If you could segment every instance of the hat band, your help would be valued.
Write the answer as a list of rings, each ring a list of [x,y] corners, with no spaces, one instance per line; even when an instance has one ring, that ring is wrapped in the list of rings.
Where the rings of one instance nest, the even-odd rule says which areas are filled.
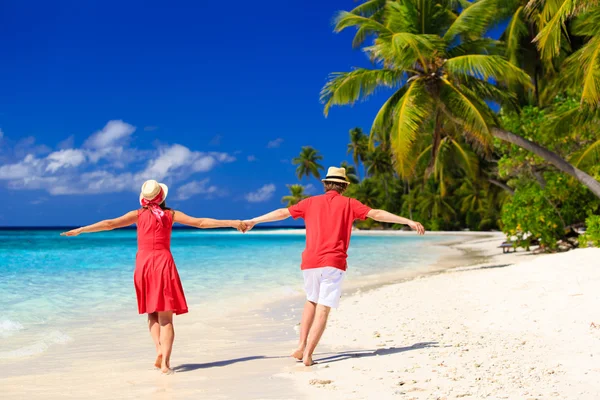
[[[343,180],[347,182],[347,178],[342,176],[327,176],[323,179],[325,180],[330,179],[338,179]]]

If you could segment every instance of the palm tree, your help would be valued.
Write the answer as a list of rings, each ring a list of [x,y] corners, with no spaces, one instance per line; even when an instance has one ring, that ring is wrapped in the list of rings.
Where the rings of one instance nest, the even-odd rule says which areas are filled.
[[[367,174],[383,184],[386,200],[387,200],[389,196],[388,181],[393,177],[394,169],[392,162],[392,155],[390,150],[383,145],[380,145],[373,148],[368,154],[365,164],[367,168]]]
[[[373,45],[363,48],[378,68],[372,69],[358,68],[350,72],[334,73],[321,92],[325,116],[333,105],[353,104],[361,99],[366,99],[381,87],[396,89],[376,115],[370,133],[390,131],[390,144],[397,162],[401,165],[410,160],[416,136],[427,134],[433,135],[432,143],[439,143],[444,134],[441,127],[453,125],[483,154],[489,154],[493,136],[533,152],[560,170],[574,177],[600,198],[600,182],[572,165],[553,152],[527,139],[500,128],[496,116],[487,103],[491,101],[504,105],[515,104],[516,98],[508,88],[516,85],[532,87],[528,74],[505,59],[500,43],[482,37],[496,17],[498,0],[481,0],[472,2],[445,0],[430,1],[408,0],[402,2],[371,0],[349,12],[340,12],[336,19],[336,32],[356,26],[355,46],[361,46],[368,37],[375,37]],[[433,132],[424,129],[429,123],[433,123]],[[563,0],[575,2],[584,0]],[[432,151],[439,147],[434,145]]]
[[[461,211],[464,213],[469,212],[480,213],[484,213],[487,208],[486,206],[488,198],[487,191],[488,187],[481,183],[485,181],[478,180],[474,181],[469,179],[465,179],[460,187],[457,191],[457,193],[461,198]]]
[[[349,131],[350,138],[350,142],[348,145],[348,154],[352,154],[352,158],[356,169],[357,172],[359,169],[359,163],[364,162],[368,149],[368,138],[363,132],[361,128],[357,127]]]
[[[348,181],[352,184],[357,184],[359,183],[359,179],[356,173],[356,170],[354,166],[345,161],[343,161],[340,166],[346,170],[346,175],[348,179]]]
[[[577,17],[571,26],[573,35],[588,39],[585,44],[566,59],[564,65],[564,70],[566,78],[558,81],[570,88],[581,88],[581,103],[585,106],[583,110],[576,110],[579,115],[582,111],[597,115],[600,108],[600,5]],[[555,46],[561,44],[553,35],[545,33],[553,25],[549,23],[539,34],[537,38],[542,54],[546,51],[548,57],[556,55]],[[552,20],[564,18],[557,13]],[[588,1],[589,4],[594,3],[598,4],[598,1]],[[560,30],[560,26],[554,28]],[[576,3],[579,1],[572,0]]]
[[[282,198],[282,202],[287,204],[287,208],[298,203],[309,196],[304,193],[305,187],[299,184],[286,185],[290,191],[290,195],[285,196]]]
[[[441,219],[447,222],[449,222],[456,213],[453,206],[449,203],[448,198],[442,195],[440,191],[432,180],[430,179],[419,194],[418,199],[419,202],[418,207],[420,213],[435,220]]]
[[[308,177],[313,176],[319,180],[321,176],[319,171],[325,168],[317,162],[323,159],[323,157],[317,150],[309,146],[303,146],[299,156],[294,158],[292,161],[293,165],[297,165],[296,173],[299,179],[305,176]]]
[[[376,183],[370,178],[366,178],[361,182],[353,187],[353,194],[355,198],[364,204],[372,208],[377,208],[379,204],[378,205],[378,200],[380,193]]]
[[[479,167],[479,161],[476,155],[466,146],[457,132],[450,131],[436,143],[431,143],[424,147],[422,145],[419,149],[420,153],[416,159],[416,167],[420,167],[425,170],[423,174],[425,179],[432,177],[439,186],[440,194],[445,197],[448,190],[448,186],[453,182],[455,178],[461,178],[465,177],[474,178],[475,174]],[[437,145],[437,149],[432,148]]]

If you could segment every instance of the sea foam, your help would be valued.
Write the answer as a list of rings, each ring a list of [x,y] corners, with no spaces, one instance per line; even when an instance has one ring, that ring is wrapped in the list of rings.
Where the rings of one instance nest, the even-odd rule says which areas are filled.
[[[59,331],[51,331],[45,334],[43,338],[29,345],[21,347],[17,349],[0,353],[0,360],[5,359],[16,359],[38,355],[46,351],[51,346],[57,344],[65,344],[73,340],[71,337]]]
[[[18,322],[6,319],[2,320],[0,320],[0,337],[7,337],[13,335],[14,333],[23,329],[23,326]]]

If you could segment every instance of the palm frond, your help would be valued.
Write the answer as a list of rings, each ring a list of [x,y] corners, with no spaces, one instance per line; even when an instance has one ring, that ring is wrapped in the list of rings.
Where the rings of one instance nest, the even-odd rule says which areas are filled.
[[[592,8],[598,6],[600,1],[596,0],[555,0],[551,1],[545,1],[540,11],[542,22],[542,27],[534,40],[539,48],[542,59],[546,60],[550,60],[559,54],[564,43],[564,34],[567,30],[566,24],[567,20],[578,14],[583,13]],[[540,1],[532,1],[534,7],[540,5]]]
[[[455,149],[461,160],[462,168],[470,178],[475,178],[475,173],[479,164],[478,158],[471,152],[463,148],[461,144],[457,141],[451,138],[451,143]]]
[[[397,32],[390,36],[382,36],[380,40],[385,42],[389,40],[393,53],[394,63],[400,67],[411,66],[417,59],[423,70],[428,71],[428,60],[432,57],[435,52],[443,51],[444,44],[437,35],[432,35],[416,34],[405,32]]]
[[[456,57],[447,60],[444,64],[444,69],[449,73],[460,77],[469,76],[484,80],[488,80],[492,79],[505,85],[515,84],[519,84],[528,88],[532,87],[531,79],[523,70],[512,64],[502,57],[493,55],[482,55],[476,54]]]
[[[441,88],[440,99],[445,105],[444,110],[449,116],[454,121],[458,120],[462,126],[466,129],[466,133],[474,140],[474,143],[480,145],[483,149],[488,150],[491,145],[491,136],[487,121],[491,118],[487,113],[487,109],[465,93],[466,88],[462,87],[458,88],[446,79],[442,79],[443,84]]]
[[[386,0],[369,0],[351,10],[350,13],[361,16],[369,18],[385,7],[386,3]]]
[[[393,32],[384,25],[373,19],[345,11],[340,11],[334,19],[334,31],[338,33],[349,27],[364,28],[372,32],[376,32],[380,34],[392,34]]]
[[[394,124],[392,128],[391,141],[392,148],[396,157],[399,162],[403,162],[408,159],[411,152],[412,146],[417,134],[426,118],[431,114],[433,101],[426,88],[426,83],[424,79],[418,78],[411,83],[402,97],[397,103],[393,112]]]
[[[577,35],[590,38],[588,42],[579,50],[569,57],[565,62],[565,69],[573,79],[572,85],[575,87],[582,87],[582,93],[581,97],[582,103],[586,103],[593,105],[600,103],[600,7],[582,16],[573,22],[573,33]]]
[[[575,162],[575,166],[578,167],[586,163],[597,164],[600,158],[600,139],[591,145],[577,158]]]
[[[485,33],[496,16],[497,4],[497,0],[482,0],[471,3],[463,4],[464,7],[456,20],[452,24],[446,32],[443,37],[447,42],[451,42],[457,35],[464,35],[468,37],[481,37]]]
[[[402,71],[387,69],[379,69],[375,70],[365,69],[357,69],[353,71],[342,73],[334,73],[330,75],[330,79],[326,84],[321,91],[321,101],[325,104],[324,109],[324,114],[327,115],[331,106],[353,104],[360,99],[365,99],[375,91],[379,87],[393,87],[399,85],[402,81],[404,75]]]
[[[485,101],[491,101],[508,108],[513,109],[517,109],[519,105],[518,103],[518,99],[514,92],[498,86],[486,81],[481,80],[473,77],[467,76],[459,79],[459,81],[469,87],[475,95]]]
[[[512,16],[504,33],[503,38],[506,44],[506,56],[511,63],[518,66],[519,54],[521,50],[521,41],[528,32],[527,26],[524,20],[524,7],[520,5]]]
[[[504,42],[488,38],[479,38],[479,39],[463,41],[448,50],[448,54],[449,58],[473,54],[502,55],[506,53]]]
[[[392,126],[394,122],[392,118],[393,113],[395,109],[396,105],[403,97],[407,90],[408,86],[405,85],[388,98],[384,104],[379,110],[372,124],[370,135],[370,145],[372,149],[372,147],[376,133],[380,132],[385,132]]]
[[[592,39],[584,46],[581,59],[581,68],[584,73],[581,101],[593,105],[597,105],[600,101],[600,36],[597,36]]]
[[[403,2],[387,1],[385,8],[385,24],[391,31],[396,32],[419,33],[415,23],[418,16],[417,13],[417,8],[413,2]]]

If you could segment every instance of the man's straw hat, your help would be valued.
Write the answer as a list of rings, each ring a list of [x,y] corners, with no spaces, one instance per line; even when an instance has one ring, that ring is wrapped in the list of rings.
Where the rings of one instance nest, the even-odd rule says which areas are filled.
[[[163,202],[166,198],[168,193],[168,186],[162,183],[159,183],[155,180],[147,180],[142,186],[140,196],[140,201],[143,199],[150,201],[157,197],[162,189],[163,193]]]
[[[327,172],[327,176],[321,181],[326,182],[335,182],[348,184],[350,183],[346,175],[346,171],[345,168],[329,167]]]

